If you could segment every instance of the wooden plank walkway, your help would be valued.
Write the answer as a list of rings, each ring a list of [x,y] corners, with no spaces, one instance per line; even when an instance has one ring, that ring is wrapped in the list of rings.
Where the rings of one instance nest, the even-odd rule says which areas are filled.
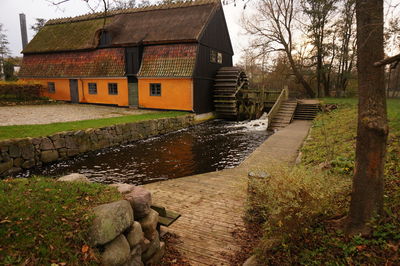
[[[186,260],[193,265],[229,265],[229,258],[240,248],[231,232],[235,230],[244,230],[244,223],[242,219],[246,202],[247,176],[248,171],[261,167],[269,162],[280,161],[291,163],[295,160],[300,146],[307,135],[311,123],[307,121],[295,121],[287,127],[271,136],[238,167],[231,169],[153,183],[143,186],[152,192],[153,202],[182,215],[174,224],[169,227],[168,231],[177,234],[182,242],[178,244],[177,248]]]

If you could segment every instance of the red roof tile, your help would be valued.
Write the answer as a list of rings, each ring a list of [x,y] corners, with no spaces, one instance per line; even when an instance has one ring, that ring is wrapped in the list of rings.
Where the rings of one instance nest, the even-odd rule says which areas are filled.
[[[125,67],[124,48],[111,48],[109,49],[101,49],[90,51],[72,52],[40,54],[28,54],[24,56],[19,74],[20,77],[54,77],[58,78],[79,77],[121,77],[125,75]]]
[[[141,68],[138,74],[139,77],[192,77],[195,65],[197,46],[196,44],[178,44],[176,45],[161,45],[145,47],[143,57]]]

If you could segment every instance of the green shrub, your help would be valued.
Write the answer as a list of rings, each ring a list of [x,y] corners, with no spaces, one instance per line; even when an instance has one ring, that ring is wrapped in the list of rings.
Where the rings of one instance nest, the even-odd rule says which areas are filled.
[[[20,100],[26,100],[39,99],[41,96],[42,92],[45,88],[40,84],[29,84],[14,82],[9,82],[5,83],[0,83],[0,98],[8,99],[12,98]]]

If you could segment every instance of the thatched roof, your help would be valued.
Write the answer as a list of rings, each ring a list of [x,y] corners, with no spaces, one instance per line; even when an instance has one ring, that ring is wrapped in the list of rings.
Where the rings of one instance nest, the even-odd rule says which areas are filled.
[[[110,11],[107,16],[105,30],[111,33],[112,38],[110,46],[114,47],[131,45],[141,43],[164,43],[197,41],[211,16],[217,8],[222,8],[219,0],[201,0],[180,3],[121,10]],[[96,13],[77,17],[50,20],[25,48],[22,53],[43,53],[59,51],[69,51],[76,50],[93,49],[98,46],[99,38],[99,32],[103,29],[104,13]]]

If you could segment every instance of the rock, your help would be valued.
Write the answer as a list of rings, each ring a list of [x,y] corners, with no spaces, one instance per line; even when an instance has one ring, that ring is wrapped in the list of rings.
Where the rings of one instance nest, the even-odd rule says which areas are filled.
[[[90,183],[90,181],[85,175],[77,173],[74,173],[58,178],[58,181],[69,182],[77,182]]]
[[[144,265],[141,258],[142,250],[140,246],[136,246],[136,247],[132,249],[130,254],[130,258],[127,263],[124,264],[124,266],[142,266]]]
[[[21,147],[21,153],[22,157],[26,160],[30,160],[34,158],[34,146],[31,144],[27,144],[29,145],[25,145]]]
[[[93,209],[95,217],[92,224],[90,231],[90,238],[93,246],[98,245],[102,245],[110,241],[119,235],[123,232],[130,227],[133,222],[133,211],[128,201],[122,200],[118,201],[101,205]]]
[[[244,262],[243,266],[258,266],[263,265],[259,263],[254,255],[250,257]]]
[[[156,228],[158,223],[159,215],[155,210],[150,210],[150,212],[146,217],[139,220],[139,222],[141,225],[144,235],[147,239],[152,240],[154,237],[155,232],[157,232]]]
[[[23,170],[21,169],[23,168],[17,167],[12,167],[12,168],[8,170],[7,174],[8,174],[12,175],[17,173]]]
[[[8,153],[4,152],[5,153],[1,153],[1,155],[3,162],[7,162],[11,160],[11,158]]]
[[[44,151],[50,150],[54,150],[54,146],[52,142],[49,138],[43,138],[40,144],[40,149]]]
[[[146,265],[160,265],[161,260],[163,257],[165,253],[165,243],[161,241],[159,249],[155,252],[151,258],[146,261]]]
[[[66,153],[68,157],[71,157],[79,154],[79,149],[67,149],[67,153]]]
[[[9,153],[10,157],[16,158],[21,156],[21,152],[20,148],[16,145],[10,145],[9,148]]]
[[[23,163],[23,159],[21,158],[15,158],[13,161],[13,165],[16,167],[20,167],[22,164]]]
[[[109,186],[116,187],[118,191],[122,194],[125,194],[131,192],[135,186],[130,184],[120,183],[115,183],[117,184],[112,184]]]
[[[65,139],[63,138],[58,138],[54,140],[53,139],[54,147],[57,149],[64,148],[65,146]]]
[[[32,160],[28,160],[23,163],[22,164],[21,166],[23,167],[21,168],[28,169],[34,166],[35,164],[35,160],[31,159]]]
[[[58,158],[58,152],[55,150],[49,150],[41,152],[40,160],[45,163],[51,162],[57,160]]]
[[[130,230],[127,234],[126,237],[129,243],[131,248],[139,244],[143,241],[144,237],[144,236],[140,223],[139,223],[135,221],[131,226]]]
[[[32,140],[32,144],[35,145],[40,145],[40,144],[42,140],[42,138],[33,138]]]
[[[271,175],[268,173],[264,171],[260,171],[262,170],[258,171],[252,171],[248,173],[248,177],[261,178],[259,179],[269,178]]]
[[[159,251],[160,247],[160,241],[159,236],[157,230],[156,232],[156,236],[151,242],[147,250],[142,253],[142,261],[148,261],[155,253]]]
[[[9,161],[2,163],[0,163],[0,174],[1,174],[7,171],[13,167],[13,160],[9,160]]]
[[[126,194],[125,194],[124,198],[129,201],[133,208],[135,215],[136,219],[140,219],[146,216],[150,213],[151,208],[150,208],[152,201],[151,197],[151,193],[142,187],[135,186],[130,193]]]
[[[125,263],[129,260],[130,256],[130,249],[129,244],[125,237],[122,235],[120,235],[111,242],[105,245],[104,250],[104,251],[101,255],[101,259],[102,265],[111,266],[123,265]]]
[[[79,148],[77,144],[74,139],[75,138],[73,138],[69,136],[68,136],[66,137],[65,138],[65,147],[68,149],[77,149]]]
[[[149,240],[145,238],[144,238],[142,243],[141,244],[142,251],[145,252],[150,246],[150,242],[151,244],[150,240]]]

